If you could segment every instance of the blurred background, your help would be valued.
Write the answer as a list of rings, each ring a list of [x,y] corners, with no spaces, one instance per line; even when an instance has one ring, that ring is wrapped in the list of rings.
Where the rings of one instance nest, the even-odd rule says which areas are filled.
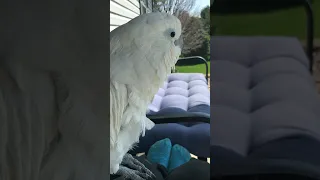
[[[306,26],[307,20],[304,5],[304,0],[211,0],[210,17],[211,24],[210,31],[210,35],[226,35],[249,36],[290,36],[297,37],[301,42],[305,49],[306,31]],[[314,19],[314,54],[313,52],[314,60],[314,77],[318,85],[318,90],[320,93],[320,0],[310,0],[313,9]]]

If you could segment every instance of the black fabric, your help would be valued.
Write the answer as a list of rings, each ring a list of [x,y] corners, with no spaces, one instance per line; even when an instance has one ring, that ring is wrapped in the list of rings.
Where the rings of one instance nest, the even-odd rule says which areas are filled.
[[[230,179],[244,177],[248,179],[252,178],[257,179],[282,179],[283,176],[290,177],[289,179],[320,179],[320,142],[313,138],[306,136],[296,136],[292,137],[283,138],[266,143],[258,147],[252,148],[247,157],[242,157],[227,149],[214,147],[211,148],[211,179]],[[222,161],[224,157],[226,161]]]
[[[150,170],[157,176],[156,180],[209,180],[210,178],[210,164],[204,161],[199,160],[195,159],[192,159],[188,162],[175,169],[169,173],[168,173],[167,169],[163,166],[158,164],[151,164],[146,158],[146,156],[135,157],[141,162]],[[124,180],[123,178],[115,175],[111,175],[110,178],[112,180]]]
[[[303,162],[307,162],[311,164],[316,165],[320,167],[320,142],[316,139],[305,136],[298,136],[292,137],[284,138],[267,143],[259,147],[253,148],[248,157],[257,159],[257,158],[280,159],[289,159]]]
[[[220,146],[214,145],[211,148],[211,152],[210,157],[211,163],[215,163],[219,164],[224,163],[240,163],[245,160],[245,157],[243,155],[239,154],[232,150]]]
[[[209,180],[210,178],[210,164],[204,161],[195,159],[191,159],[188,163],[184,164],[179,167],[175,169],[167,176],[165,180]]]
[[[252,175],[234,176],[227,176],[219,178],[215,177],[211,178],[211,180],[236,180],[240,179],[249,180],[284,180],[288,179],[289,180],[317,180],[315,179],[303,176],[296,175],[282,174],[274,174],[272,175]]]

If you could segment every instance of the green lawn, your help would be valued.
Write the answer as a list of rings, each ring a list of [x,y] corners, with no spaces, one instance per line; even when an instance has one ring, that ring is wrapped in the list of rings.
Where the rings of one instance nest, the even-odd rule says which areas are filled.
[[[197,64],[199,65],[183,66],[176,66],[176,68],[177,72],[186,73],[201,73],[205,74],[206,71],[205,64]],[[210,61],[207,61],[208,65],[208,72],[210,75]]]
[[[306,21],[306,17],[304,7],[293,7],[295,8],[285,9],[281,10],[263,14],[233,14],[220,16],[211,14],[211,24],[214,24],[217,28],[215,34],[218,35],[239,35],[243,36],[250,35],[266,35],[295,36],[301,39],[305,39]],[[314,0],[313,7],[315,28],[314,30],[316,38],[320,38],[320,0]]]

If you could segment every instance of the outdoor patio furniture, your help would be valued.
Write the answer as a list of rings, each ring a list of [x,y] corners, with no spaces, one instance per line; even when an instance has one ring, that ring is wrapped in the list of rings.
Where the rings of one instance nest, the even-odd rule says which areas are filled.
[[[279,139],[291,137],[307,137],[320,143],[320,99],[316,89],[315,83],[310,71],[310,61],[307,57],[299,40],[292,37],[271,37],[255,36],[251,37],[229,36],[216,36],[211,38],[211,94],[211,145],[212,153],[211,160],[216,167],[211,173],[219,176],[256,173],[270,173],[283,172],[320,178],[320,162],[313,162],[284,154],[282,156],[259,158],[252,156],[262,147]],[[302,151],[305,147],[297,145],[290,151]],[[235,158],[231,159],[215,158],[220,156],[231,157],[230,153]],[[315,153],[313,158],[318,159],[319,153]],[[240,159],[241,163],[234,163]],[[255,164],[250,160],[256,160]]]
[[[206,63],[206,75],[199,73],[173,73],[169,75],[167,80],[162,88],[159,89],[148,109],[147,116],[149,118],[156,123],[155,127],[149,131],[146,132],[146,136],[141,138],[139,144],[131,153],[139,153],[143,152],[147,153],[150,146],[157,141],[165,138],[169,138],[173,144],[180,144],[189,150],[193,154],[205,160],[210,155],[209,151],[210,131],[210,93],[208,87],[208,68]],[[206,61],[200,57],[191,57],[179,59],[179,61],[197,59]]]

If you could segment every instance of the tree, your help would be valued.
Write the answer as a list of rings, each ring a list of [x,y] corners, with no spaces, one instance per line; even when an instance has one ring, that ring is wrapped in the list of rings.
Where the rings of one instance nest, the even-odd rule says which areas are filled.
[[[204,28],[209,35],[210,33],[210,6],[206,6],[206,7],[202,9],[200,15],[204,25]]]
[[[206,51],[208,56],[206,57],[209,61],[210,59],[210,26],[211,28],[210,23],[210,6],[206,6],[206,7],[202,9],[200,14],[203,24],[205,32],[205,40],[204,44],[202,48],[204,48],[201,50]]]
[[[185,21],[185,19],[188,19],[183,32],[184,34],[185,46],[183,50],[183,55],[188,56],[201,56],[207,59],[208,60],[210,60],[210,7],[208,6],[201,10],[200,16],[201,18],[194,17],[190,16],[186,16],[185,13],[182,13],[179,18],[180,20]]]
[[[179,14],[186,11],[187,12],[189,12],[194,8],[196,0],[153,0],[153,5],[154,11],[163,11],[172,14],[176,16],[179,16]]]
[[[200,18],[191,16],[186,12],[184,12],[180,14],[180,18],[178,19],[183,19],[184,23],[184,27],[182,32],[183,36],[184,45],[183,47],[182,54],[185,56],[190,56],[190,54],[200,48],[203,44],[204,40],[204,36],[205,32],[203,28],[203,24]]]

